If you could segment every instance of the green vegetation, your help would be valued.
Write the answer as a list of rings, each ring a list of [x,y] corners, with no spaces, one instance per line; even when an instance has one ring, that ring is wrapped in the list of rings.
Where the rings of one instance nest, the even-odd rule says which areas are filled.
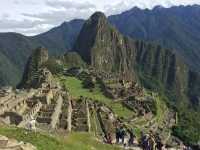
[[[6,56],[0,52],[0,86],[11,85],[16,85],[18,82],[21,76],[21,74],[19,70],[19,67],[18,66],[13,64],[7,57],[8,56]]]
[[[163,106],[163,103],[166,103],[168,107],[169,107],[175,111],[178,112],[178,124],[173,129],[173,134],[181,139],[186,143],[194,145],[196,145],[200,139],[200,118],[199,111],[195,111],[194,108],[196,107],[192,106],[189,106],[192,108],[188,108],[188,97],[183,97],[181,98],[176,96],[175,90],[167,90],[164,86],[159,80],[152,77],[148,76],[139,68],[138,70],[141,83],[145,87],[151,90],[158,92],[160,96],[160,100],[157,100],[157,106]],[[163,114],[165,109],[167,109],[166,105],[165,107],[157,107],[157,112],[158,110],[157,116],[157,120],[160,122],[164,116],[159,114]],[[191,85],[195,85],[194,83]]]
[[[160,97],[156,97],[156,117],[157,121],[159,124],[163,123],[163,119],[164,120],[166,116],[165,115],[168,110],[168,109],[165,103]]]
[[[65,137],[51,136],[47,135],[44,133],[36,133],[27,131],[23,129],[17,128],[0,127],[0,134],[6,136],[10,138],[14,138],[18,140],[18,141],[22,141],[30,143],[37,147],[38,150],[119,150],[121,149],[110,145],[103,144],[99,142],[91,135],[87,133],[71,133],[67,136]]]
[[[99,84],[98,83],[92,91],[89,89],[83,88],[83,81],[80,80],[74,77],[68,77],[60,76],[59,78],[60,80],[65,86],[69,91],[71,95],[75,98],[79,98],[80,96],[87,97],[105,104],[113,110],[115,114],[116,114],[120,117],[127,118],[132,117],[133,113],[133,112],[124,106],[123,106],[121,102],[115,102],[111,99],[110,99],[104,95],[101,89]]]
[[[86,64],[82,59],[78,53],[74,52],[67,52],[64,56],[63,61],[66,66],[66,67],[70,68],[75,67],[84,67],[82,68],[86,67]]]
[[[91,131],[95,133],[93,134],[97,137],[101,135],[102,135],[103,131],[101,127],[100,123],[98,119],[96,111],[92,111],[94,112],[90,113],[91,121]]]
[[[192,110],[188,111],[186,111],[182,113],[179,114],[179,120],[178,125],[173,128],[174,133],[173,134],[179,137],[186,143],[195,145],[199,142],[200,138],[200,118],[199,113]]]
[[[70,134],[67,138],[67,144],[70,150],[120,150],[120,148],[110,145],[103,144],[95,140],[92,136],[87,133],[74,133]]]
[[[57,74],[62,72],[63,70],[63,65],[60,63],[56,61],[59,61],[54,58],[49,58],[51,59],[47,59],[49,60],[43,64],[43,65],[48,68],[46,69],[50,69],[48,70],[53,74]]]

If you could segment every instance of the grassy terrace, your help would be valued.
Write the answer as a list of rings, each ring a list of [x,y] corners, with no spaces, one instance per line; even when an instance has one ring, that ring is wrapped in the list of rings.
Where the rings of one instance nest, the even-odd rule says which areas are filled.
[[[89,134],[87,133],[72,133],[65,137],[51,136],[45,134],[39,133],[27,132],[26,130],[17,128],[10,128],[1,126],[0,129],[0,134],[6,136],[10,138],[14,138],[18,140],[18,141],[22,141],[30,143],[37,147],[38,150],[119,150],[121,149],[110,145],[104,144],[103,144],[99,142]]]
[[[96,100],[105,104],[112,109],[115,113],[116,114],[120,117],[127,118],[131,117],[133,114],[133,112],[122,105],[121,102],[115,102],[111,99],[110,99],[103,94],[99,86],[101,85],[96,85],[96,87],[92,92],[88,89],[84,88],[83,87],[82,81],[74,77],[68,77],[60,76],[59,78],[62,83],[64,83],[65,87],[69,90],[70,94],[75,98],[79,98],[81,96],[87,97]]]
[[[158,97],[156,97],[156,107],[157,111],[156,116],[157,122],[160,124],[162,124],[164,119],[165,119],[166,116],[165,116],[168,111],[168,109],[166,105],[163,100],[162,100]]]

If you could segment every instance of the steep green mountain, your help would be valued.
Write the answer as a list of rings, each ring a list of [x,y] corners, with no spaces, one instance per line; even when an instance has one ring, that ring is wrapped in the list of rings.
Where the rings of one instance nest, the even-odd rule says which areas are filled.
[[[200,36],[200,5],[194,5],[192,6],[177,6],[169,8],[157,7],[151,10],[147,9],[143,10],[136,7],[130,10],[118,15],[110,16],[109,19],[112,24],[115,25],[118,30],[122,33],[133,38],[141,39],[147,41],[153,41],[158,43],[167,48],[172,49],[176,49],[176,52],[180,54],[189,65],[199,71],[200,65],[200,50],[199,46]]]
[[[64,23],[60,26],[40,35],[32,37],[28,37],[20,34],[14,33],[0,33],[0,56],[1,60],[0,67],[0,86],[9,85],[16,85],[20,81],[26,62],[34,49],[40,46],[42,46],[48,48],[49,50],[50,55],[58,55],[62,54],[72,47],[72,45],[74,42],[81,28],[82,20],[75,20],[68,23],[66,22]],[[8,66],[5,65],[7,64]]]
[[[73,49],[77,51],[87,63],[99,70],[103,70],[109,72],[119,72],[124,74],[125,75],[129,75],[131,72],[133,64],[134,55],[133,51],[129,51],[132,50],[126,45],[130,46],[132,46],[126,43],[129,43],[130,39],[126,38],[123,36],[111,26],[107,20],[105,15],[100,12],[97,12],[85,23],[78,37],[74,47]]]
[[[22,75],[22,71],[27,60],[30,54],[32,49],[35,48],[35,44],[28,39],[27,37],[20,34],[14,33],[1,33],[0,36],[0,58],[1,63],[0,64],[0,68],[1,80],[0,85],[16,85],[19,81]]]
[[[58,27],[56,27],[45,33],[40,34],[36,36],[32,37],[33,41],[40,44],[45,47],[49,50],[50,54],[58,55],[62,54],[67,51],[70,50],[74,43],[81,29],[82,25],[84,22],[85,21],[76,19],[69,22],[65,22]]]
[[[13,62],[9,62],[11,61],[4,55],[0,53],[0,81],[1,85],[17,84],[18,80],[18,78],[16,77],[20,76],[20,72],[16,67],[16,66],[11,63]],[[13,75],[14,73],[14,77]]]
[[[164,94],[170,99],[167,102],[170,106],[175,108],[179,113],[180,120],[178,126],[174,130],[177,135],[192,143],[198,143],[200,132],[199,128],[200,122],[199,114],[200,110],[199,99],[200,88],[199,84],[200,76],[199,74],[191,70],[189,66],[184,61],[175,51],[162,48],[161,46],[139,40],[134,40],[124,36],[121,34],[109,23],[104,14],[97,12],[85,23],[75,44],[74,48],[89,65],[100,71],[104,71],[109,74],[119,74],[121,79],[127,80],[134,79],[138,81],[146,87]]]

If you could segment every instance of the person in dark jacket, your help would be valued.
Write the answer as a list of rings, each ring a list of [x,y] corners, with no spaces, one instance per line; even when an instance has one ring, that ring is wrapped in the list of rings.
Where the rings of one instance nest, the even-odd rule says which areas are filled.
[[[116,143],[118,144],[119,143],[120,135],[120,130],[117,126],[115,133],[116,131],[115,135],[116,133]]]
[[[142,150],[150,150],[149,139],[149,135],[145,134],[142,132],[141,133],[141,138],[139,142],[141,143],[139,144],[142,148]]]
[[[162,149],[164,145],[162,142],[162,141],[158,133],[155,135],[156,149],[158,150],[162,150]]]
[[[134,130],[133,129],[129,129],[128,132],[130,137],[128,142],[130,147],[131,146],[134,144],[134,137],[135,139]]]
[[[126,135],[126,131],[124,127],[122,126],[120,129],[120,137],[122,141],[122,144],[124,144],[125,137]]]

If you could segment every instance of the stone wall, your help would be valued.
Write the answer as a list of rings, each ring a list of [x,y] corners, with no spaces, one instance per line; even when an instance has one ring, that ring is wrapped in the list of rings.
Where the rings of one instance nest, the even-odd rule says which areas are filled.
[[[41,102],[38,102],[30,111],[30,112],[22,117],[23,119],[23,121],[17,126],[20,127],[25,127],[26,125],[32,118],[33,117],[36,115],[41,108],[42,106]]]
[[[68,106],[68,116],[67,120],[68,124],[67,128],[68,132],[71,132],[72,128],[72,104],[70,98],[68,101],[69,105]]]
[[[57,101],[57,102],[53,115],[51,117],[52,121],[51,122],[51,126],[54,130],[55,129],[57,124],[59,120],[59,117],[62,111],[63,97],[60,95],[59,94]]]
[[[0,115],[5,114],[3,113],[11,111],[14,112],[21,114],[22,114],[25,109],[26,109],[27,105],[26,101],[29,99],[30,99],[34,96],[35,92],[36,91],[29,91],[31,92],[25,91],[21,90],[23,91],[13,91],[9,93],[7,93],[2,97],[0,99]]]

